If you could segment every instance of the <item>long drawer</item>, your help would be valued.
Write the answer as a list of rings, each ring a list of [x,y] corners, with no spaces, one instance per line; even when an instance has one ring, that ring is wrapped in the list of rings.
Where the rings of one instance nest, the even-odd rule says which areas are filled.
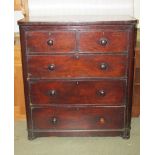
[[[68,78],[75,77],[79,78],[86,77],[126,77],[127,73],[127,56],[125,55],[105,55],[95,54],[97,55],[90,54],[84,55],[86,54],[76,54],[74,55],[56,55],[50,56],[52,55],[46,56],[42,56],[44,55],[38,56],[28,56],[28,70],[29,78]]]
[[[32,112],[33,122],[33,129],[42,130],[89,130],[94,129],[98,130],[107,129],[120,129],[124,128],[124,110],[126,110],[122,107],[115,107],[111,108],[107,107],[74,107],[66,108],[62,107],[56,108],[52,107],[52,108],[47,107],[45,108],[33,108]]]
[[[126,99],[126,81],[124,80],[113,80],[93,81],[74,81],[76,80],[68,81],[47,81],[43,80],[45,81],[31,81],[30,84],[30,94],[31,104],[90,104],[111,105],[121,105],[125,103]]]

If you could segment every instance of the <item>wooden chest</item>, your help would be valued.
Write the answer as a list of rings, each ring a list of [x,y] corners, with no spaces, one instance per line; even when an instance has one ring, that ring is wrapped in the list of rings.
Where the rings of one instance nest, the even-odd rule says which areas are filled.
[[[136,20],[128,17],[109,17],[107,18],[98,16],[96,21],[92,21],[88,19],[85,21],[86,18],[76,16],[64,21],[56,21],[52,19],[31,19],[27,18],[19,21],[22,53],[22,57],[24,80],[25,95],[27,119],[28,133],[28,138],[31,140],[37,137],[46,136],[120,136],[124,138],[130,138],[130,133],[131,112],[132,104],[133,74],[134,60],[134,50],[136,34]]]

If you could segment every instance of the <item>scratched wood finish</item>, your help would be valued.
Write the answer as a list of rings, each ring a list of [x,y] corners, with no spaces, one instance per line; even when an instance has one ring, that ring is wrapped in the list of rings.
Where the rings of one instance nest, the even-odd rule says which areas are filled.
[[[112,105],[123,105],[126,101],[125,93],[126,87],[126,81],[124,80],[114,80],[94,81],[80,81],[77,80],[73,81],[37,81],[31,82],[30,87],[30,92],[31,104],[59,104],[93,104]],[[52,92],[53,90],[53,94],[51,94]]]
[[[84,32],[80,32],[80,45],[79,50],[81,51],[98,52],[113,52],[115,53],[127,51],[127,49],[128,33],[125,31],[114,31],[102,30],[102,31]],[[107,40],[107,44],[106,45],[102,45],[100,41],[103,39],[105,39]]]
[[[123,56],[107,55],[91,55],[75,54],[73,55],[63,55],[43,56],[45,55],[39,56],[28,56],[28,73],[30,78],[58,78],[84,77],[126,77],[127,71],[127,65],[126,60],[127,62],[127,56]],[[51,72],[48,68],[49,65],[53,65],[55,66],[53,70]],[[107,66],[106,65],[106,69],[102,69],[101,66],[104,62]]]
[[[124,112],[124,108],[88,108],[90,107],[84,108],[75,108],[70,108],[35,108],[32,110],[33,122],[33,129],[37,129],[39,130],[46,129],[63,130],[61,129],[70,130],[76,130],[105,129],[122,129],[124,126],[124,116],[123,118]]]
[[[31,31],[27,33],[27,44],[28,50],[27,50],[29,53],[34,52],[67,52],[74,51],[75,47],[76,40],[76,36],[74,31],[61,31],[57,32],[49,31],[45,32],[35,31]],[[48,43],[51,39],[52,43],[50,46]]]
[[[112,20],[97,22],[55,22],[32,21],[32,19],[26,19],[19,21],[21,38],[22,56],[26,110],[27,117],[28,137],[31,140],[37,137],[46,136],[121,136],[124,138],[130,138],[131,118],[132,97],[133,83],[134,57],[134,50],[136,34],[136,21],[135,19],[112,21]],[[108,88],[107,99],[102,100],[106,104],[102,104],[96,95],[93,96],[93,89],[101,88],[101,86]],[[61,93],[59,98],[52,99],[45,95],[46,90],[54,86],[55,89],[58,89]],[[56,37],[63,38],[53,42],[50,48],[46,45],[48,40],[51,33],[53,33],[53,37],[58,38]],[[108,42],[103,41],[101,46],[98,40],[103,37]],[[81,91],[79,92],[76,99],[76,91]],[[66,38],[62,32],[66,31]],[[27,37],[28,32],[33,34]],[[114,93],[116,95],[108,95],[110,93]],[[98,118],[99,120],[102,125],[98,124]],[[120,82],[115,83],[116,79]],[[80,82],[78,86],[76,82]],[[64,103],[60,102],[64,99]]]

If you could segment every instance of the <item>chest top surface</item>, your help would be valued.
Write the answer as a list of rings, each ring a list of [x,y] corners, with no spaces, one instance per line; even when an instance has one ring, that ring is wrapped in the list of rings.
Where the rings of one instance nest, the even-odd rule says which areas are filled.
[[[90,16],[91,15],[81,16],[73,15],[71,16],[67,15],[65,16],[59,16],[41,17],[27,17],[18,21],[18,24],[21,25],[86,25],[88,24],[93,25],[112,24],[116,25],[123,24],[136,24],[137,22],[138,21],[134,18],[130,16],[103,16],[99,15],[99,16],[94,15]]]

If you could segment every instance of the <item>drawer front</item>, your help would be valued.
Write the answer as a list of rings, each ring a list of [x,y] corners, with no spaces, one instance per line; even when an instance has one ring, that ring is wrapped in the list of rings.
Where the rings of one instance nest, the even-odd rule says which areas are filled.
[[[102,81],[39,81],[31,82],[30,87],[30,93],[31,103],[34,104],[95,104],[116,105],[121,105],[125,103],[125,98],[126,81],[124,80],[106,80]]]
[[[127,51],[128,39],[128,33],[125,31],[112,32],[108,31],[98,31],[94,32],[81,32],[80,35],[80,43],[79,47],[80,51],[85,52],[115,52],[113,53],[123,52]]]
[[[124,126],[124,108],[122,107],[115,107],[111,108],[107,107],[97,108],[90,107],[84,108],[77,108],[73,107],[69,108],[65,108],[61,107],[57,108],[49,108],[45,107],[47,108],[33,108],[32,114],[33,120],[33,128],[36,129],[46,129],[61,130],[65,129],[66,130],[82,130],[101,129],[122,129]]]
[[[43,56],[28,56],[28,68],[29,78],[61,78],[80,77],[124,77],[126,76],[127,66],[127,56],[109,55],[84,55],[81,54],[77,55],[63,55]]]
[[[54,52],[70,52],[75,50],[76,38],[75,32],[74,31],[70,31],[54,32],[55,31],[49,32],[41,32],[32,31],[28,32],[27,33],[27,52]]]

